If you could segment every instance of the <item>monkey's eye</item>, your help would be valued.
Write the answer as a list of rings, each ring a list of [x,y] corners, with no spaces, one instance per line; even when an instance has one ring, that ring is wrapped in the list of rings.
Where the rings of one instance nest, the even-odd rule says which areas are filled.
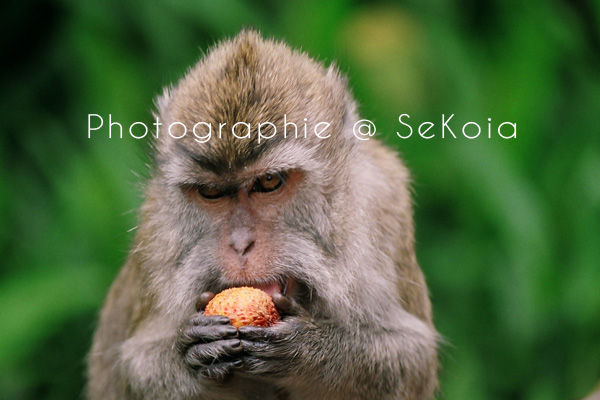
[[[282,186],[284,180],[283,176],[279,173],[270,173],[262,176],[257,179],[252,188],[252,192],[272,192],[278,189]]]
[[[197,190],[199,194],[203,197],[207,199],[216,199],[222,197],[224,194],[224,192],[218,189],[210,187],[204,186],[199,186]]]

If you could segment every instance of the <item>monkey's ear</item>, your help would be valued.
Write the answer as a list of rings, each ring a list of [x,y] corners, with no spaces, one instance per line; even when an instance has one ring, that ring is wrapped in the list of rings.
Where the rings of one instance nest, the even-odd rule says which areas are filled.
[[[357,106],[355,101],[348,92],[346,96],[345,106],[345,110],[343,118],[343,128],[344,134],[349,136],[351,136],[354,140],[355,136],[353,132],[354,125],[359,119],[357,112]]]
[[[346,88],[348,84],[348,79],[342,74],[334,61],[333,60],[327,69],[326,80],[331,82],[332,84],[342,86],[340,87]]]
[[[172,95],[172,86],[168,86],[163,89],[163,93],[159,95],[154,99],[155,109],[153,116],[155,120],[159,125],[160,129],[157,125],[157,131],[154,132],[152,144],[156,155],[163,153],[166,154],[173,140],[169,140],[168,134],[164,134],[167,132],[169,121],[171,121]]]
[[[155,105],[157,111],[153,114],[156,118],[163,119],[166,117],[167,111],[171,102],[171,88],[172,87],[168,86],[163,89],[163,93],[157,96],[154,101]]]
[[[326,82],[330,85],[334,93],[338,95],[344,105],[342,120],[342,130],[344,138],[355,140],[354,134],[352,130],[354,125],[359,119],[357,113],[357,106],[355,101],[349,88],[347,77],[341,73],[335,62],[332,62],[327,69],[325,77]]]

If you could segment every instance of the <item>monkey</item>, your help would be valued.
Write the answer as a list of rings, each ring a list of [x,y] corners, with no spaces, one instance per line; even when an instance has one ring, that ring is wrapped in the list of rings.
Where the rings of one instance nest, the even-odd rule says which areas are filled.
[[[358,140],[351,129],[360,118],[346,79],[335,64],[327,66],[282,43],[249,29],[212,47],[175,86],[166,89],[156,100],[157,118],[172,131],[153,139],[153,160],[132,248],[105,300],[87,360],[86,396],[89,400],[144,399],[381,399],[430,399],[438,392],[438,335],[434,325],[428,288],[416,258],[410,175],[397,153],[377,140]],[[259,288],[270,294],[283,319],[270,327],[234,327],[226,316],[204,316],[203,309],[216,292],[239,285]],[[221,124],[221,133],[201,142],[196,138]],[[267,121],[273,125],[262,125],[269,139],[260,140],[256,126]],[[236,131],[228,129],[238,122],[248,123]]]

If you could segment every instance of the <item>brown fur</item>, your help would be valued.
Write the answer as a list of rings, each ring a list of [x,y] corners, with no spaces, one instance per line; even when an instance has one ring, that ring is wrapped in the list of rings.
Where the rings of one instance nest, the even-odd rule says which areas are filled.
[[[262,39],[256,32],[246,31],[215,48],[174,87],[157,101],[163,131],[156,145],[156,165],[141,212],[141,222],[130,257],[112,287],[102,311],[89,360],[88,399],[241,399],[252,398],[327,399],[431,399],[437,386],[437,341],[426,285],[414,253],[414,234],[408,172],[395,154],[376,141],[358,141],[350,131],[357,118],[345,81],[333,67],[328,69],[280,43]],[[295,310],[263,335],[274,335],[256,347],[241,329],[239,335],[244,347],[242,370],[229,374],[226,383],[216,383],[193,367],[212,368],[196,364],[207,344],[191,343],[189,333],[208,320],[193,309],[200,293],[248,283],[264,283],[292,276],[302,289],[290,295]],[[171,139],[164,128],[177,120],[190,130],[200,120],[218,127],[219,123],[249,122],[254,127],[265,120],[277,125],[278,135],[259,144],[254,129],[251,139],[237,139],[229,133],[199,145],[190,134],[181,139]],[[306,118],[309,133],[319,121],[330,122],[330,139],[283,137],[283,115],[300,127]],[[264,194],[244,192],[258,175],[288,170],[286,186],[276,192]],[[232,252],[229,244],[246,234],[254,240],[245,265],[235,264],[240,255]],[[196,188],[205,185],[221,189],[228,195],[213,202],[197,196]]]

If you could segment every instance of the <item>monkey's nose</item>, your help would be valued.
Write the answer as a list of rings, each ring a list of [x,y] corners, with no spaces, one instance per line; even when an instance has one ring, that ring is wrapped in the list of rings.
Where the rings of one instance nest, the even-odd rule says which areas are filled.
[[[250,251],[253,246],[255,241],[253,233],[248,229],[236,229],[231,233],[230,240],[230,245],[233,250],[240,256],[244,255]]]

